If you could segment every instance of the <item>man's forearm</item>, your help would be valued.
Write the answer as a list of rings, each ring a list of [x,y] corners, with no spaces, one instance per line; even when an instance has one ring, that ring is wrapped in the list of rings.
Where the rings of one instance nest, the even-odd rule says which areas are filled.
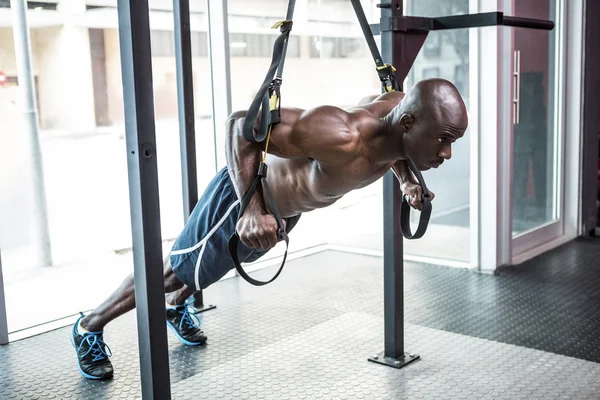
[[[407,182],[411,182],[415,183],[416,180],[412,174],[409,168],[407,163],[403,160],[399,160],[391,167],[394,173],[401,184]]]
[[[260,162],[262,153],[260,144],[247,141],[242,134],[242,127],[244,120],[245,113],[236,113],[227,121],[225,147],[226,160],[230,177],[238,198],[242,198],[256,177]],[[266,210],[261,190],[257,190],[248,205],[248,208],[260,207],[261,209]]]

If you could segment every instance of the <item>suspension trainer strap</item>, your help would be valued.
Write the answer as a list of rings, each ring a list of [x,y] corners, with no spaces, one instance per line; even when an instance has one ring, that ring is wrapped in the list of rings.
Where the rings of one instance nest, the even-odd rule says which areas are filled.
[[[396,70],[392,65],[383,63],[381,56],[374,38],[369,24],[364,13],[360,0],[350,0],[354,9],[370,51],[375,63],[377,72],[385,92],[400,91],[400,86],[394,74]],[[407,158],[409,168],[417,178],[418,182],[422,189],[422,201],[423,205],[417,231],[413,234],[411,233],[410,222],[410,213],[411,209],[408,197],[404,195],[401,207],[401,230],[405,238],[410,239],[416,239],[422,237],[427,229],[431,213],[431,198],[421,173],[412,160]]]
[[[231,236],[228,245],[230,256],[238,273],[247,281],[256,286],[265,285],[275,280],[281,272],[287,258],[289,239],[284,227],[281,216],[267,181],[267,171],[266,158],[272,127],[280,122],[280,104],[282,77],[289,36],[293,24],[292,20],[296,0],[289,0],[286,19],[275,24],[272,28],[279,28],[281,33],[274,43],[273,55],[269,69],[261,86],[251,104],[246,115],[242,128],[243,135],[247,141],[254,143],[264,143],[264,156],[259,168],[257,175],[250,187],[242,198],[238,215],[238,219],[242,216],[249,202],[259,187],[263,189],[268,208],[274,216],[278,225],[277,238],[286,242],[286,248],[280,268],[274,276],[268,281],[259,281],[252,278],[244,271],[238,256],[239,237],[236,232]],[[260,112],[260,124],[255,135],[255,127]]]
[[[284,240],[286,244],[286,248],[280,268],[274,276],[269,281],[258,281],[249,276],[244,270],[238,256],[239,236],[235,232],[230,238],[228,245],[229,252],[235,267],[240,276],[250,283],[256,286],[260,286],[265,285],[275,280],[282,271],[287,257],[289,242],[288,236],[283,226],[282,218],[277,206],[273,199],[271,191],[266,179],[267,171],[267,166],[264,162],[259,165],[259,172],[253,182],[249,189],[242,199],[239,212],[239,217],[243,214],[252,196],[258,187],[262,184],[267,200],[269,209],[271,210],[277,222],[278,228],[277,235],[279,240]]]
[[[249,108],[242,127],[243,135],[247,141],[260,143],[265,140],[270,125],[274,125],[280,122],[280,108],[279,104],[275,110],[270,110],[269,118],[264,118],[268,109],[268,105],[274,99],[279,103],[280,93],[280,87],[282,83],[282,77],[289,36],[293,24],[292,20],[295,4],[295,0],[289,0],[286,19],[275,24],[272,28],[279,28],[281,32],[274,44],[271,63],[264,80]],[[262,113],[260,122],[260,126],[255,134],[254,130],[258,115],[262,108]]]
[[[404,237],[408,239],[417,239],[423,236],[427,229],[432,209],[430,193],[426,185],[421,173],[411,159],[407,159],[408,166],[414,173],[422,189],[422,207],[418,227],[414,234],[411,233],[410,220],[410,215],[411,207],[409,203],[409,199],[407,195],[402,196],[402,202],[400,216],[401,222],[400,226]]]
[[[399,91],[400,87],[394,75],[395,69],[391,64],[384,64],[371,30],[370,26],[364,13],[360,0],[350,0],[354,9],[368,46],[375,63],[377,72],[385,92]]]

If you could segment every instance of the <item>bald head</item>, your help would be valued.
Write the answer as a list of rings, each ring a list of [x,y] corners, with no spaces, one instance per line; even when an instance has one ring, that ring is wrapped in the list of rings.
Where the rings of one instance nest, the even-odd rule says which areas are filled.
[[[427,119],[436,118],[438,122],[455,125],[459,128],[467,129],[468,121],[466,107],[462,98],[456,87],[449,81],[437,78],[431,79],[423,80],[415,84],[409,91],[398,108],[401,114],[410,114],[417,120],[423,118]]]
[[[393,131],[402,135],[402,145],[404,154],[412,159],[422,171],[439,165],[451,157],[451,145],[463,136],[468,124],[468,118],[465,104],[456,87],[449,81],[437,78],[424,80],[417,83],[411,88],[401,102],[388,116],[388,122]]]

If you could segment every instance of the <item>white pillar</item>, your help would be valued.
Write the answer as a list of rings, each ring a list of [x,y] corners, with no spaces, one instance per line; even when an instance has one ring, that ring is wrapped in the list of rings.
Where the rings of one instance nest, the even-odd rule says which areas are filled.
[[[77,26],[77,19],[85,10],[85,2],[81,0],[61,0],[57,5],[57,11],[63,16],[63,26],[40,28],[32,32],[35,46],[39,73],[38,80],[39,87],[41,124],[43,128],[62,129],[78,132],[89,130],[95,128],[95,119],[94,98],[90,43],[88,27]]]

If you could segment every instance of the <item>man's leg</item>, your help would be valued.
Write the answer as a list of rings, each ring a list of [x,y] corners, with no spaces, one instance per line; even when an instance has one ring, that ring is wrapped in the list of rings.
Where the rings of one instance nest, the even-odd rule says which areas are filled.
[[[80,326],[86,330],[92,332],[97,332],[102,331],[107,324],[118,317],[134,309],[135,307],[135,299],[134,276],[132,272],[123,282],[117,290],[95,309],[89,314],[83,317],[80,322]],[[179,304],[183,304],[186,295],[191,295],[194,291],[190,289],[181,282],[173,272],[169,262],[166,260],[164,273],[165,281],[165,290],[167,302],[174,305]]]
[[[109,358],[111,354],[103,339],[103,329],[111,321],[135,308],[135,297],[134,278],[132,274],[127,277],[116,291],[88,315],[82,315],[74,325],[72,331],[72,342],[77,351],[78,359],[78,368],[83,376],[90,379],[105,379],[113,377],[113,368]],[[183,284],[173,272],[167,255],[164,271],[167,315],[167,322],[173,331],[173,325],[177,326],[174,332],[181,342],[191,345],[197,345],[205,342],[206,338],[199,327],[199,322],[186,302],[187,298],[193,294],[194,290]]]

